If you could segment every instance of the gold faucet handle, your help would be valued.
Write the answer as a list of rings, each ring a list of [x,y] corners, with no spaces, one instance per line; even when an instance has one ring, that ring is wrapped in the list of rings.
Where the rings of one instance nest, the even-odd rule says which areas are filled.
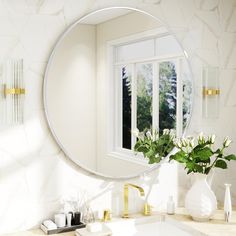
[[[143,214],[146,216],[150,216],[151,214],[151,209],[153,208],[150,204],[146,203],[144,205],[144,209]]]

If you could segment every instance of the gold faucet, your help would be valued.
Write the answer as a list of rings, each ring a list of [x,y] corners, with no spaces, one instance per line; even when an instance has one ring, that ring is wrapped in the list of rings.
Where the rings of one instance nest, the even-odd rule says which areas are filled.
[[[144,189],[138,186],[133,184],[128,183],[124,185],[124,209],[123,216],[121,217],[125,218],[129,218],[128,207],[128,188],[129,186],[139,190],[141,196],[145,196]]]

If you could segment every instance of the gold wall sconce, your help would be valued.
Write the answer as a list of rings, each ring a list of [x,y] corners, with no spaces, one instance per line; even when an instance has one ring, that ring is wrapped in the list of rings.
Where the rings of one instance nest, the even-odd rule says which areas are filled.
[[[217,118],[219,113],[219,97],[220,93],[219,82],[219,69],[216,67],[204,67],[202,76],[203,80],[203,116],[206,118]]]
[[[215,89],[203,88],[203,95],[206,96],[212,96],[219,95],[220,94],[220,90],[219,89]]]
[[[4,96],[6,97],[8,95],[21,95],[25,94],[25,89],[23,88],[7,88],[6,84],[4,84]]]
[[[23,77],[23,59],[10,59],[5,61],[3,65],[2,72],[2,76],[1,80],[2,90],[0,106],[1,112],[1,124],[18,124],[23,123],[24,117],[24,110],[23,108],[25,91]]]

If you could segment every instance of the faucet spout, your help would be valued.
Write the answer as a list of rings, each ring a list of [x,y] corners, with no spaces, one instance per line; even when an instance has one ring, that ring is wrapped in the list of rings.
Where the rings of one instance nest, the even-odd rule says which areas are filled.
[[[124,185],[124,211],[122,217],[125,218],[129,218],[128,205],[128,193],[129,187],[132,187],[138,190],[140,194],[140,196],[145,196],[145,194],[144,189],[139,186],[132,184],[128,183]]]

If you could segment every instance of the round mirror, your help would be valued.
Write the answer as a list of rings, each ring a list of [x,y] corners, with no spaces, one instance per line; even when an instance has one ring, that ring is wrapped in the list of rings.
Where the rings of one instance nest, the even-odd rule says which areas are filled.
[[[176,130],[177,135],[181,136],[190,118],[192,91],[192,80],[185,54],[175,38],[159,20],[147,13],[134,9],[117,7],[100,10],[89,14],[70,26],[57,43],[50,57],[46,72],[44,83],[44,102],[46,115],[52,134],[61,148],[68,157],[82,168],[105,177],[118,178],[130,178],[138,175],[153,168],[142,155],[136,155],[132,150],[136,142],[136,138],[131,131],[137,128],[141,131],[154,128],[160,131],[166,128]]]

